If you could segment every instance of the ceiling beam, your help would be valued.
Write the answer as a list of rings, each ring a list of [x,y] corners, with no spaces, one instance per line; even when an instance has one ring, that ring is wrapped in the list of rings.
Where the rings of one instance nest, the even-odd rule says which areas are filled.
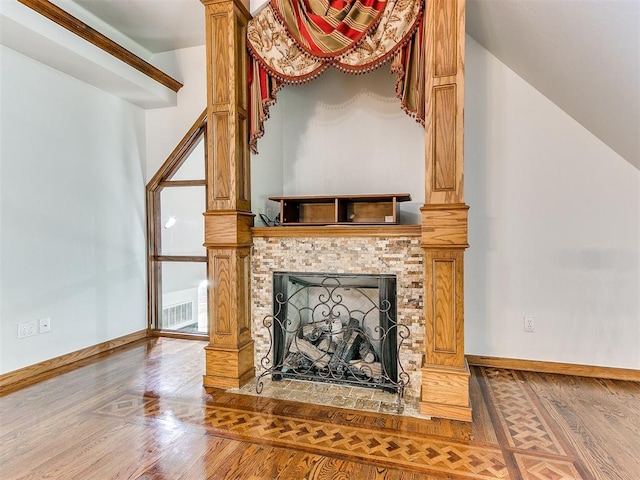
[[[69,31],[80,37],[159,83],[177,93],[183,84],[139,57],[83,22],[47,0],[18,0],[18,2],[28,7]]]

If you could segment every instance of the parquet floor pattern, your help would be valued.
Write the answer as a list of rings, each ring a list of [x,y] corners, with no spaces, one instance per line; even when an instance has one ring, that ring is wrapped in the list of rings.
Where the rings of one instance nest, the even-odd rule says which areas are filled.
[[[525,382],[519,373],[515,371],[491,368],[478,368],[484,378],[490,406],[494,416],[499,420],[500,427],[498,435],[504,439],[506,454],[512,456],[524,478],[540,480],[551,479],[578,479],[589,478],[589,474],[580,474],[574,463],[573,458],[566,453],[568,449],[562,446],[561,442],[545,420],[542,412],[537,406]]]
[[[100,414],[110,414],[136,421],[136,417],[162,421],[167,416],[184,424],[196,427],[203,427],[208,435],[219,435],[248,442],[255,441],[283,447],[296,448],[324,455],[342,455],[362,461],[373,460],[377,463],[407,469],[437,473],[455,473],[463,478],[478,479],[497,479],[508,478],[508,473],[500,450],[497,446],[473,445],[409,433],[331,424],[327,422],[242,410],[220,406],[200,406],[171,400],[160,403],[157,398],[142,398],[129,394],[125,394],[95,411]]]
[[[203,343],[172,339],[153,339],[79,363],[42,382],[11,393],[0,394],[0,478],[4,480],[25,479],[188,479],[306,479],[310,480],[383,479],[499,479],[550,480],[579,479],[640,480],[640,385],[635,383],[539,374],[491,368],[473,368],[470,392],[475,416],[472,424],[438,419],[426,420],[271,399],[202,388]]]

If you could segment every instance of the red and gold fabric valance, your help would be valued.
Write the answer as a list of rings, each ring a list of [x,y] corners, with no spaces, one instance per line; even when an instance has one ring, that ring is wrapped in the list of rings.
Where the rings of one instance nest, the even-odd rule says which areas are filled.
[[[251,108],[250,143],[252,151],[256,152],[257,141],[264,133],[264,122],[268,117],[268,108],[276,101],[276,94],[283,84],[299,84],[312,80],[330,66],[348,73],[357,74],[369,72],[392,59],[391,70],[396,76],[396,92],[405,111],[424,125],[424,58],[422,14],[424,0],[272,0],[248,23],[247,42],[252,59],[249,79]]]
[[[308,0],[300,2],[281,0],[275,0],[270,4],[280,23],[284,25],[299,48],[316,57],[334,57],[348,50],[376,25],[386,5],[386,0],[359,0],[350,2],[345,0]]]

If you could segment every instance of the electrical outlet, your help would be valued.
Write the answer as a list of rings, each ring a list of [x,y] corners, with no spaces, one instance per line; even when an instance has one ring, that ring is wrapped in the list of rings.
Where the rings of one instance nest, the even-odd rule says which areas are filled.
[[[535,317],[531,316],[525,316],[524,319],[524,330],[525,332],[534,333],[535,331]]]
[[[37,333],[36,325],[36,321],[20,323],[18,325],[18,339],[36,335]]]
[[[41,318],[39,321],[39,333],[47,333],[51,331],[51,319],[49,318]]]

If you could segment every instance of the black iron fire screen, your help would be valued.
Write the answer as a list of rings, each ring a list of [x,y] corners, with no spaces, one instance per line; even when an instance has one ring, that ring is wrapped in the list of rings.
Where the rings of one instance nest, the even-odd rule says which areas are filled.
[[[409,379],[400,362],[399,351],[403,343],[409,336],[409,328],[396,322],[396,280],[394,275],[348,275],[275,272],[273,278],[273,315],[265,316],[263,324],[270,334],[269,352],[260,360],[264,371],[257,379],[256,390],[261,394],[264,376],[271,375],[274,381],[288,378],[344,384],[382,389],[396,393],[400,402]]]

